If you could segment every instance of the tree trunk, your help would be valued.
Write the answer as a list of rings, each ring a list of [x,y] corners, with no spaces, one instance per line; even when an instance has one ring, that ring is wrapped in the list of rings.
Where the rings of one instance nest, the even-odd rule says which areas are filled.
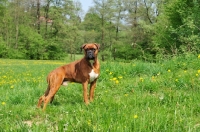
[[[102,14],[102,20],[101,18],[102,22],[102,29],[100,30],[102,30],[101,43],[102,47],[101,45],[102,51],[104,51],[104,16]],[[102,61],[104,61],[104,54],[102,54]]]
[[[48,18],[49,20],[48,16],[50,3],[51,0],[48,0],[47,3],[47,4],[45,8],[45,17],[46,23],[45,34],[45,38],[47,38],[47,34],[48,30],[47,32],[48,28]]]
[[[149,15],[149,7],[147,5],[146,0],[144,0],[144,2],[146,9],[146,14],[148,19],[151,24],[153,23]]]
[[[138,3],[136,0],[135,4],[135,8],[134,15],[135,13],[133,24],[134,29],[136,26],[137,28],[137,9],[138,5],[137,7]]]
[[[16,32],[15,33],[15,49],[19,48],[18,47],[18,42],[19,28],[19,18],[18,11],[19,13],[18,8],[18,4],[19,4],[18,0],[16,1],[15,12],[15,28]]]
[[[40,0],[37,0],[37,29],[39,35],[40,33]]]
[[[119,30],[119,26],[121,14],[121,8],[118,13],[117,19],[116,30],[115,40],[118,41],[118,36]]]

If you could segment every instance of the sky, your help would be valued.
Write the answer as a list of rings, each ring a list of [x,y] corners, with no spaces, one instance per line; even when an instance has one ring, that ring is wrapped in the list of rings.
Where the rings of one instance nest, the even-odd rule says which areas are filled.
[[[90,6],[92,6],[93,0],[78,0],[81,2],[82,6],[83,9],[85,13],[87,12]]]

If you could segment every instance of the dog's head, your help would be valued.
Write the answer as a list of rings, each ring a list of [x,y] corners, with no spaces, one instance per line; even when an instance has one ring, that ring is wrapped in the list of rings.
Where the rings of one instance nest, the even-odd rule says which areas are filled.
[[[85,57],[89,60],[94,60],[97,56],[100,46],[99,44],[94,43],[90,43],[88,44],[84,44],[81,46],[81,50],[84,49],[85,55]]]

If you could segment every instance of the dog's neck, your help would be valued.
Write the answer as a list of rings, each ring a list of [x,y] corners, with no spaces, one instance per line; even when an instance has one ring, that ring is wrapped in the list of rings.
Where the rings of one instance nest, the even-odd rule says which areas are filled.
[[[97,60],[97,58],[96,58],[92,60],[88,60],[85,56],[84,60],[87,61],[88,65],[89,65],[93,68],[96,64]]]
[[[93,67],[95,60],[89,60],[90,63],[92,67]]]

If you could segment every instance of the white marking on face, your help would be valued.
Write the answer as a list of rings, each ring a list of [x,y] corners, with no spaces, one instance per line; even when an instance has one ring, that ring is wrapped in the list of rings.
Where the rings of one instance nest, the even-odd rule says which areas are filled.
[[[99,74],[95,73],[93,69],[92,70],[89,74],[90,78],[90,82],[92,82],[97,78]]]
[[[61,84],[64,86],[67,86],[69,82],[70,81],[65,81]]]

